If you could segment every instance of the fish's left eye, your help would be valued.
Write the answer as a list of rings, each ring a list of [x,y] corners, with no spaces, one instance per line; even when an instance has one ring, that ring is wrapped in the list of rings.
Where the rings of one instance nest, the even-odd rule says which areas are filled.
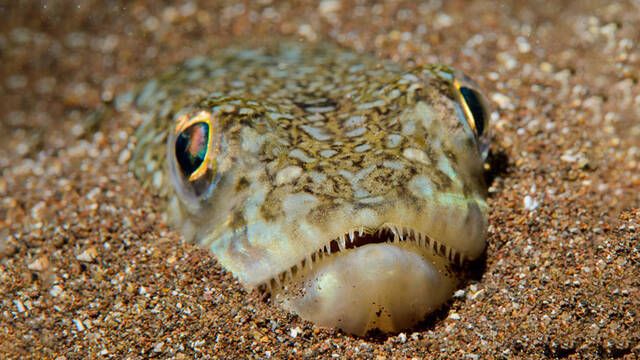
[[[487,113],[480,96],[476,90],[465,86],[460,86],[459,89],[461,95],[464,101],[465,112],[468,118],[470,125],[478,137],[482,136],[484,131],[487,120]]]
[[[490,113],[489,106],[486,99],[475,82],[460,72],[455,71],[452,75],[453,95],[457,104],[458,115],[461,121],[464,125],[473,135],[481,155],[483,159],[486,159],[489,153],[490,130],[489,123]]]
[[[489,118],[489,113],[487,110],[486,100],[484,98],[479,92],[473,82],[464,75],[460,79],[456,78],[453,83],[459,103],[463,111],[466,122],[472,130],[477,138],[482,138],[486,131]]]

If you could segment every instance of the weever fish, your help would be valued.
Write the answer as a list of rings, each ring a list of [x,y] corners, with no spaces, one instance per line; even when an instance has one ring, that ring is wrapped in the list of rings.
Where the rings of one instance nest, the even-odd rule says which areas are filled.
[[[359,336],[374,328],[391,333],[411,327],[447,301],[460,282],[460,268],[483,253],[487,228],[486,186],[483,179],[483,163],[488,147],[488,113],[485,100],[477,86],[462,74],[442,64],[408,67],[356,53],[326,43],[308,44],[286,41],[275,45],[220,49],[214,56],[193,58],[150,81],[131,96],[131,109],[141,121],[130,168],[143,182],[168,199],[168,217],[187,239],[211,250],[223,267],[231,271],[246,288],[268,292],[275,303],[321,326],[336,327]]]

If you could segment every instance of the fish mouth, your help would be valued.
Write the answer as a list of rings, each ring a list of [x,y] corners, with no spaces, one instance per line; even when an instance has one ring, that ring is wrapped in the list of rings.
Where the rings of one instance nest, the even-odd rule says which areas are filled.
[[[328,242],[321,248],[288,270],[271,279],[259,288],[269,294],[274,302],[305,319],[321,326],[334,327],[355,335],[365,335],[369,330],[377,329],[387,332],[399,331],[413,326],[446,303],[459,283],[460,276],[459,267],[468,261],[462,253],[411,228],[390,224],[372,230],[361,227],[350,231]]]
[[[413,229],[413,228],[390,223],[386,223],[376,228],[370,228],[362,226],[353,228],[342,235],[328,241],[316,251],[308,255],[297,264],[273,277],[257,286],[258,291],[270,294],[277,292],[291,282],[302,277],[316,266],[330,259],[344,254],[348,251],[375,244],[387,244],[405,247],[412,247],[421,252],[429,252],[431,256],[436,256],[447,260],[451,268],[455,270],[460,268],[470,261],[463,253],[443,243],[433,239],[429,236]]]

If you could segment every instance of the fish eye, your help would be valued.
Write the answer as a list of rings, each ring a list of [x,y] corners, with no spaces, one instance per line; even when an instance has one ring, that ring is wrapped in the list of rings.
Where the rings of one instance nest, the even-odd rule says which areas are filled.
[[[473,131],[476,137],[479,138],[483,136],[488,122],[488,114],[486,102],[481,94],[477,91],[475,87],[469,84],[470,80],[465,79],[461,82],[456,79],[454,81],[454,86],[457,91],[460,105],[464,113],[467,122]]]
[[[174,188],[181,199],[190,205],[197,206],[198,202],[208,198],[215,186],[217,177],[216,156],[220,147],[220,139],[216,139],[212,113],[205,111],[198,111],[184,114],[177,118],[175,128],[168,141],[168,155],[170,175]]]
[[[470,112],[470,118],[473,120],[469,122],[472,123],[477,136],[481,136],[484,130],[486,119],[486,112],[484,107],[481,102],[479,94],[474,90],[470,88],[465,86],[461,86],[459,90],[464,100],[466,107],[466,112]]]
[[[206,165],[205,160],[209,151],[209,141],[210,125],[206,122],[195,122],[187,127],[178,134],[175,143],[175,152],[176,158],[183,176],[191,181],[196,180],[206,171]]]

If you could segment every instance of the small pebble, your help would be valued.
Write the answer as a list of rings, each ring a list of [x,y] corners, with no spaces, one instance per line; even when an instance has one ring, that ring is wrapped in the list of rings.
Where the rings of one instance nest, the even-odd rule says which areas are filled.
[[[20,313],[24,313],[26,310],[23,303],[19,300],[14,300],[13,302],[16,307],[17,311]]]
[[[49,266],[49,261],[47,257],[43,256],[42,256],[40,257],[39,257],[27,266],[29,270],[36,271],[41,271],[46,270]]]
[[[78,255],[76,257],[77,260],[84,262],[93,262],[96,258],[98,254],[96,248],[94,247],[90,247]]]
[[[290,329],[290,335],[292,338],[296,338],[302,331],[303,330],[299,327],[295,327],[295,328]]]
[[[85,326],[83,325],[82,321],[81,321],[77,319],[74,319],[72,320],[76,327],[77,331],[82,332],[85,330]]]
[[[52,297],[56,297],[60,295],[63,291],[62,287],[58,285],[54,285],[50,290],[49,293]]]
[[[405,333],[401,333],[397,335],[398,340],[402,343],[405,343],[407,341],[407,337]]]

